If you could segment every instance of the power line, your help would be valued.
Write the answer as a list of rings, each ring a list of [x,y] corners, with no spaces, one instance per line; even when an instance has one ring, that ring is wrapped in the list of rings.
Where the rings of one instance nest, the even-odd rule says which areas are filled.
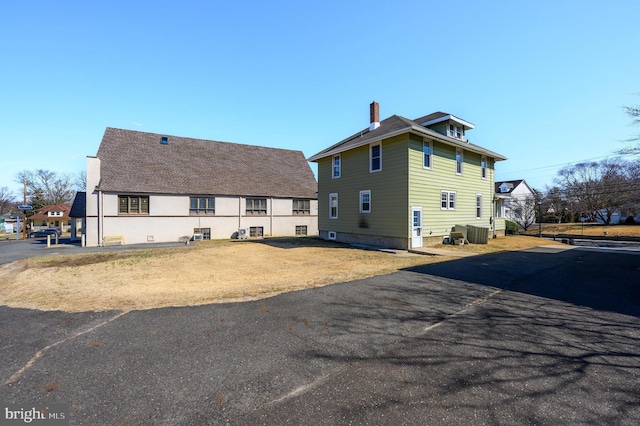
[[[499,173],[503,174],[516,173],[520,173],[546,170],[556,168],[563,166],[567,166],[582,163],[591,161],[601,159],[612,157],[619,157],[616,155],[604,155],[587,159],[574,161],[570,162],[553,165],[539,167],[530,169],[526,169],[515,171],[500,171]]]

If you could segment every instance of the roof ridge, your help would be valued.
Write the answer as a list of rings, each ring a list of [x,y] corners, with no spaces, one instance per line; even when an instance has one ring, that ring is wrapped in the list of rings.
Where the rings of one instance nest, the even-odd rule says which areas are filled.
[[[150,135],[165,136],[169,138],[175,138],[184,140],[188,140],[217,143],[223,144],[238,145],[250,147],[263,148],[271,150],[279,150],[297,152],[302,152],[302,150],[285,148],[264,146],[265,145],[258,145],[246,143],[233,142],[227,141],[182,136],[170,134],[144,131],[127,129],[110,127],[107,126],[105,130],[105,135],[107,132],[107,130],[114,130],[129,133],[136,133],[144,135]]]

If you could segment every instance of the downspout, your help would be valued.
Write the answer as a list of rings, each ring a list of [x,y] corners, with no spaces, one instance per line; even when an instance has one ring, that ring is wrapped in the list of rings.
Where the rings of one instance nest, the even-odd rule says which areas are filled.
[[[270,220],[270,236],[273,237],[273,197],[271,197],[270,200],[270,208],[269,212]]]
[[[101,247],[103,246],[103,228],[104,224],[103,203],[103,192],[99,190],[98,193],[98,230],[97,234],[98,238],[98,246]]]
[[[491,176],[489,183],[490,187],[491,203],[491,218],[493,234],[493,238],[496,238],[496,216],[495,218],[496,204],[497,202],[495,198],[495,159],[492,159]]]

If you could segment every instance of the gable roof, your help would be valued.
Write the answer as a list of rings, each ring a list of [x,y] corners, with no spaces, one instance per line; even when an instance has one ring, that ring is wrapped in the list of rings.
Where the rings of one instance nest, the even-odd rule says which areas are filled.
[[[68,219],[71,208],[69,205],[63,204],[59,204],[55,205],[47,205],[43,207],[35,214],[27,218],[30,220],[46,220],[50,218],[47,213],[51,211],[62,212],[62,216],[56,216],[55,219]]]
[[[465,120],[459,118],[451,114],[443,112],[436,112],[423,117],[418,118],[413,120],[423,126],[427,126],[438,123],[443,121],[447,121],[451,120],[461,125],[466,129],[473,129],[475,126],[471,123]]]
[[[78,191],[75,197],[70,211],[69,216],[73,218],[79,218],[86,217],[86,192],[82,191]]]
[[[302,152],[298,151],[165,135],[112,128],[107,128],[97,153],[100,164],[100,181],[96,189],[109,192],[179,194],[202,195],[268,196],[290,198],[317,198],[317,183],[314,175]],[[160,141],[166,137],[166,144]]]
[[[503,194],[509,194],[513,192],[520,184],[524,183],[524,184],[529,190],[529,191],[533,193],[533,191],[529,186],[524,179],[519,179],[521,180],[516,180],[497,182],[495,184],[495,193],[498,194],[500,193],[500,186],[505,185],[506,183],[506,185],[509,189],[506,193],[502,193]]]
[[[491,157],[497,161],[502,160],[507,160],[504,156],[474,144],[449,137],[421,125],[419,122],[425,122],[451,115],[446,113],[438,112],[415,120],[411,120],[397,115],[394,115],[380,122],[380,126],[373,130],[366,128],[359,132],[337,143],[310,157],[308,161],[316,161],[320,159],[386,139],[405,133],[412,133],[421,136],[437,140],[446,144]]]

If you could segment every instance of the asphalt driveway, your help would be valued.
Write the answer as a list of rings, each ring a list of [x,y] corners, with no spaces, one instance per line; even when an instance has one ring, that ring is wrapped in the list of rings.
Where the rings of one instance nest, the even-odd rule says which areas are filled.
[[[0,403],[69,404],[72,424],[414,424],[640,424],[640,255],[579,249],[542,249],[480,256],[425,266],[375,278],[285,294],[261,301],[139,311],[71,314],[0,307]]]

